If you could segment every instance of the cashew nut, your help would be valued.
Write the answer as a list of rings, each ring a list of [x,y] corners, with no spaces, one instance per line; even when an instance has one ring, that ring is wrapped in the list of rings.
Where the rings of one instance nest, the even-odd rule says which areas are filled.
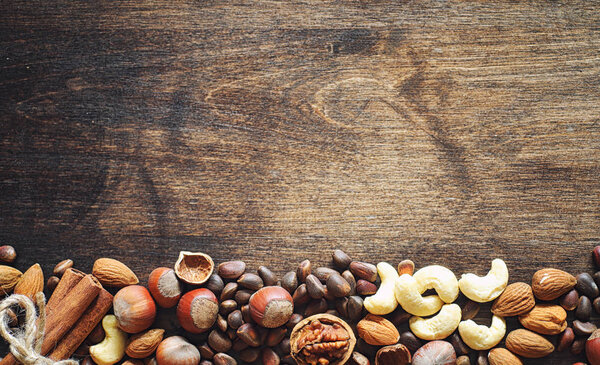
[[[491,264],[491,268],[487,275],[482,277],[471,273],[463,274],[458,283],[460,289],[466,297],[476,302],[482,303],[491,301],[498,297],[503,291],[507,285],[508,281],[508,270],[506,265],[502,259],[494,259]]]
[[[118,327],[118,322],[116,316],[112,315],[106,315],[102,321],[102,326],[105,331],[105,337],[103,341],[89,348],[89,352],[92,358],[97,365],[112,365],[120,361],[124,357],[127,341],[127,334]]]
[[[487,350],[497,345],[503,338],[506,332],[506,325],[505,320],[501,317],[493,315],[491,325],[490,327],[476,324],[473,320],[469,320],[460,322],[458,329],[460,336],[466,345],[475,350]]]
[[[422,268],[412,275],[417,281],[420,293],[422,293],[429,289],[435,289],[439,297],[446,303],[451,303],[455,301],[459,294],[458,282],[456,277],[453,272],[445,267],[438,265],[431,265]]]
[[[396,280],[399,276],[397,270],[389,264],[381,261],[377,266],[378,273],[381,279],[381,285],[375,294],[364,299],[364,306],[370,313],[378,315],[385,315],[394,311],[398,304],[394,294],[394,287]]]
[[[444,304],[437,315],[426,319],[416,316],[411,317],[409,321],[409,326],[412,332],[418,337],[425,340],[438,340],[446,338],[454,332],[459,325],[461,318],[461,309],[459,305],[455,304]]]
[[[437,295],[432,295],[424,297],[422,296],[416,279],[412,276],[408,274],[403,274],[396,279],[394,289],[395,298],[405,311],[416,316],[428,316],[438,312],[444,303]]]

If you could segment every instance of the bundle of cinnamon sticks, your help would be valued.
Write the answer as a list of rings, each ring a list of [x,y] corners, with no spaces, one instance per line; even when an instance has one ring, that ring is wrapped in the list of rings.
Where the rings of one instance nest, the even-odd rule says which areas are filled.
[[[41,354],[56,361],[66,359],[70,357],[99,323],[111,307],[113,296],[106,290],[102,286],[94,276],[71,268],[66,271],[47,303],[46,308],[46,325]],[[13,355],[9,354],[0,361],[0,365],[14,365],[18,362]]]

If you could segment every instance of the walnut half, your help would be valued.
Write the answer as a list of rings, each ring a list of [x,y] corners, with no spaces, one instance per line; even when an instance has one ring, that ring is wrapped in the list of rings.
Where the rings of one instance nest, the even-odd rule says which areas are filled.
[[[292,357],[301,365],[333,365],[344,364],[350,357],[356,343],[356,338],[350,326],[340,318],[327,314],[318,314],[307,318],[297,324],[292,331],[290,339],[291,351]]]

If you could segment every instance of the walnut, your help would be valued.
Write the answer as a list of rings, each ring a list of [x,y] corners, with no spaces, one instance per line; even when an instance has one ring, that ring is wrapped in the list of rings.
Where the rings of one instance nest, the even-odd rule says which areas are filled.
[[[294,359],[301,365],[340,365],[346,363],[352,354],[356,341],[354,334],[350,326],[343,320],[335,316],[327,314],[317,314],[303,320],[296,325],[293,330],[290,337],[291,353]]]

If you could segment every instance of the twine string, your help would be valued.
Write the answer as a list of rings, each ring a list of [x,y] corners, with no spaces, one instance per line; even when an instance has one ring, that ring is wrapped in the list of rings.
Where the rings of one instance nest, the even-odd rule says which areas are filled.
[[[6,298],[0,302],[0,335],[8,342],[11,352],[19,362],[25,365],[79,365],[78,361],[71,359],[56,361],[46,357],[41,354],[46,322],[45,299],[44,294],[40,292],[35,295],[35,300],[39,314],[39,318],[36,312],[36,308],[32,300],[27,296],[18,294],[14,294]],[[8,325],[10,319],[9,312],[13,306],[20,306],[25,311],[25,319],[22,331],[13,332]]]

